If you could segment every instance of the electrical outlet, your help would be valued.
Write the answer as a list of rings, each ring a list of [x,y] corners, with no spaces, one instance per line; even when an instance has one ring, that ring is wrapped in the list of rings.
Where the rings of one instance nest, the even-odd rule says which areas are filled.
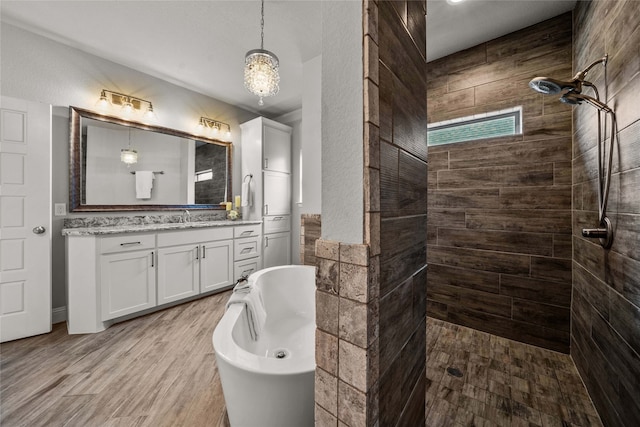
[[[63,216],[67,215],[66,204],[64,203],[55,203],[54,208],[54,215],[57,216]]]

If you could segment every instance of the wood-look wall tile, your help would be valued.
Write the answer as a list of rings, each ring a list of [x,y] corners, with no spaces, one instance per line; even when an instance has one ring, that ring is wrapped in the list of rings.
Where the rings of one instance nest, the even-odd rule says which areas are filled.
[[[621,130],[618,135],[618,145],[613,148],[619,150],[618,158],[614,158],[614,162],[618,160],[620,162],[617,168],[614,168],[614,171],[626,171],[640,167],[640,120]]]
[[[616,292],[609,292],[609,304],[611,308],[609,322],[616,331],[637,354],[640,354],[640,329],[636,326],[640,324],[640,308],[636,306],[621,296]],[[639,390],[640,386],[636,385]]]
[[[394,216],[398,213],[399,205],[399,150],[395,147],[381,140],[380,151],[380,210],[383,216]]]
[[[592,337],[593,341],[609,362],[610,366],[617,372],[622,383],[626,384],[629,389],[637,389],[640,382],[640,373],[637,368],[640,364],[640,358],[612,327],[612,326],[599,316],[593,316]]]
[[[392,73],[384,64],[380,64],[379,69],[379,120],[380,124],[379,129],[379,138],[390,143],[393,141],[393,107],[394,79]]]
[[[381,221],[381,242],[380,269],[380,297],[384,295],[423,267],[426,262],[426,215],[391,219],[385,219]]]
[[[571,302],[571,286],[563,286],[563,282],[545,280],[502,274],[500,276],[500,294],[517,298],[536,302],[547,303],[564,307],[569,307]]]
[[[571,234],[553,234],[553,256],[557,258],[572,259],[572,238]]]
[[[491,146],[475,147],[459,150],[451,150],[449,164],[451,169],[466,168],[473,168],[493,166],[518,165],[522,164],[524,158],[529,163],[566,162],[570,162],[571,158],[571,137],[564,137],[554,139],[538,141],[528,141],[511,144],[496,144]]]
[[[413,320],[414,324],[422,323],[425,321],[426,311],[427,276],[427,265],[413,276],[412,281],[412,289],[413,301],[412,306]]]
[[[412,305],[413,297],[413,279],[409,278],[386,295],[380,299],[380,365],[385,369],[399,353],[409,337],[412,331],[413,319],[412,312],[406,309]]]
[[[427,189],[425,185],[425,181],[427,177],[427,164],[413,156],[401,151],[399,157],[398,171],[399,175],[398,186],[399,205],[400,214],[404,216],[410,215],[427,214]]]
[[[429,287],[436,285],[447,285],[453,287],[459,287],[492,293],[500,293],[500,276],[498,273],[486,272],[464,268],[459,268],[436,264],[428,264],[428,273]]]
[[[571,161],[566,162],[554,162],[554,185],[558,185],[567,186],[572,184],[572,176]]]
[[[513,299],[513,311],[512,313],[513,319],[527,322],[553,329],[557,329],[561,331],[569,332],[570,318],[570,309],[567,307],[562,307],[523,300]]]
[[[487,43],[487,57],[489,61],[494,61],[503,57],[510,57],[517,54],[526,53],[534,48],[553,49],[557,46],[564,47],[571,43],[572,29],[571,23],[572,21],[570,12],[564,14],[550,19],[502,37],[497,38]]]
[[[448,151],[438,152],[431,148],[430,147],[428,157],[428,167],[429,171],[445,170],[449,168],[449,155]]]
[[[427,130],[425,119],[426,115],[426,103],[421,99],[417,99],[411,94],[418,93],[426,93],[425,85],[423,81],[407,76],[403,81],[398,78],[394,78],[393,108],[393,143],[409,153],[424,161],[427,161],[427,144],[426,140]],[[402,71],[405,72],[403,67]]]
[[[465,228],[466,224],[466,212],[462,209],[449,209],[429,208],[427,215],[427,220],[429,224],[437,224],[438,227],[461,228]]]
[[[542,233],[524,233],[520,232],[472,229],[455,229],[440,227],[438,231],[438,244],[442,246],[477,249],[543,256],[551,257],[553,254],[553,238],[552,234]]]
[[[424,59],[426,57],[426,31],[425,8],[425,0],[409,0],[407,3],[407,28],[416,49]]]
[[[531,259],[531,277],[534,278],[548,280],[564,281],[566,283],[570,283],[572,277],[571,260],[546,257],[533,256]]]
[[[525,139],[538,140],[547,138],[570,137],[572,133],[571,120],[571,111],[566,111],[568,112],[556,114],[550,116],[542,115],[544,116],[524,117],[523,124]]]
[[[497,188],[487,189],[477,188],[479,189],[461,189],[431,190],[428,194],[428,208],[480,208],[491,209],[499,206],[501,189]]]
[[[433,246],[429,246],[427,253],[427,262],[445,265],[455,267],[475,269],[483,271],[508,274],[529,276],[530,270],[530,256],[518,254],[513,254],[498,252],[498,253],[486,251],[462,248],[456,248]]]
[[[610,316],[610,311],[609,290],[607,285],[599,279],[594,276],[580,265],[576,263],[573,269],[573,288],[575,292],[579,292],[590,306],[602,316],[605,320],[609,320]]]
[[[553,184],[553,164],[550,163],[546,164],[541,164],[514,166],[506,166],[486,168],[461,169],[441,171],[438,172],[438,187],[442,189],[477,188],[507,187],[524,186],[545,186]]]
[[[568,210],[553,210],[496,209],[492,210],[486,209],[473,209],[465,212],[466,226],[469,229],[527,232],[548,233],[571,233],[571,212]],[[447,227],[446,223],[437,222],[443,226]]]
[[[535,188],[523,188],[504,187],[500,189],[500,208],[523,209],[570,209],[571,205],[571,186],[559,186],[542,186]]]
[[[629,258],[615,252],[610,252],[605,267],[605,276],[608,283],[618,292],[635,305],[640,307],[640,261]]]

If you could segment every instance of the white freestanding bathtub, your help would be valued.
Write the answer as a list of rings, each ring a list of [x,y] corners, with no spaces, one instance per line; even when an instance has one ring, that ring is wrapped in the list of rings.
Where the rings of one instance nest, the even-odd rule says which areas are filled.
[[[315,267],[292,265],[267,268],[254,273],[248,278],[249,291],[243,294],[239,292],[233,294],[229,301],[241,302],[229,305],[213,334],[213,343],[229,419],[231,427],[301,427],[314,425],[315,316]],[[251,299],[253,305],[243,305],[244,296]],[[261,311],[257,304],[262,304],[264,311],[260,316],[250,311]],[[251,319],[260,325],[250,325]]]

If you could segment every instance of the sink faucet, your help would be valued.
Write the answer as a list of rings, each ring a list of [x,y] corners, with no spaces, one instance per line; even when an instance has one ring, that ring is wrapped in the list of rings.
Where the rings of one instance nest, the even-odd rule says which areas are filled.
[[[186,208],[182,215],[181,219],[183,223],[189,223],[190,221],[190,213]]]

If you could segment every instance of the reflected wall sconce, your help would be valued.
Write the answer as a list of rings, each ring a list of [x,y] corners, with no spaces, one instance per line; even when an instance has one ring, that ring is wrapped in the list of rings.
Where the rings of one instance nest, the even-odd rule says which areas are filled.
[[[230,140],[231,136],[230,125],[219,121],[204,117],[201,117],[197,126],[197,133],[205,135],[210,136],[214,138],[226,140]]]
[[[140,114],[144,120],[150,121],[154,121],[156,117],[154,112],[152,102],[129,95],[124,94],[103,89],[95,106],[102,111],[106,111],[120,107],[120,114],[126,117],[130,117],[135,114]]]

